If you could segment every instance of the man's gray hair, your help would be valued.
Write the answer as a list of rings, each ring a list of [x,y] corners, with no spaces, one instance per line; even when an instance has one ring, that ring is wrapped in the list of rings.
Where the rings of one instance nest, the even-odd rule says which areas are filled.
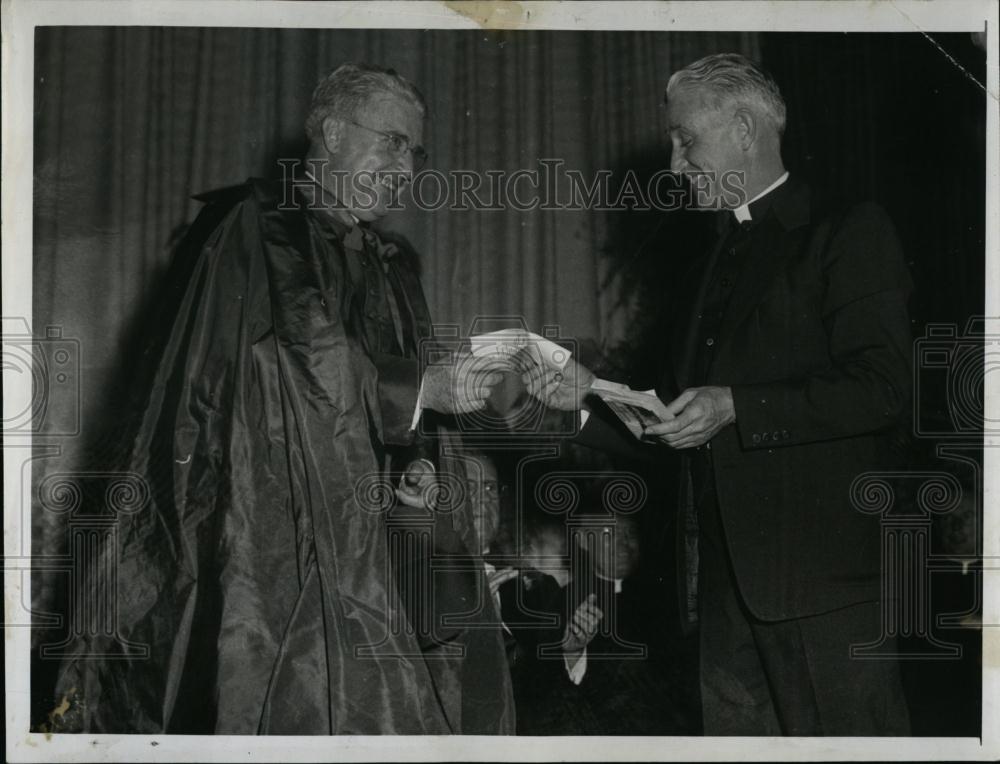
[[[672,93],[679,89],[699,89],[709,95],[711,105],[716,109],[721,108],[726,101],[733,101],[738,106],[748,107],[762,113],[769,120],[779,136],[784,132],[786,118],[786,106],[779,89],[772,76],[757,63],[739,54],[724,53],[706,56],[676,72],[669,78],[664,99],[668,101]]]
[[[322,123],[329,115],[351,120],[374,96],[385,94],[398,96],[410,102],[425,116],[427,111],[426,103],[423,96],[415,85],[392,69],[361,63],[344,63],[322,79],[313,92],[311,109],[305,123],[305,131],[310,140],[315,143],[322,142]]]

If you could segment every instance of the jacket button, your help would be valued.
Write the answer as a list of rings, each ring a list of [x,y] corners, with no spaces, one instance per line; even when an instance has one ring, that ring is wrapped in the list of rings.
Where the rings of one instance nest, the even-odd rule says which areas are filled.
[[[788,439],[790,436],[787,430],[783,430],[781,434],[783,439]]]
[[[772,435],[772,439],[776,441],[782,438],[780,431],[774,431]]]
[[[759,444],[761,440],[760,434],[754,433],[751,438],[753,444]]]
[[[710,337],[706,339],[706,345],[710,347],[714,345],[714,338]]]
[[[765,442],[769,440],[770,434],[771,433],[765,432],[761,435],[761,440]]]

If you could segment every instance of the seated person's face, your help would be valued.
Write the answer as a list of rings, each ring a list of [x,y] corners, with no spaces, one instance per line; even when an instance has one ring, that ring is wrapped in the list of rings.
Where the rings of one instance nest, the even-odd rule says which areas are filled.
[[[545,528],[536,531],[528,538],[524,552],[521,558],[523,567],[545,572],[565,566],[565,555],[566,549],[565,532],[561,529]]]
[[[567,546],[565,529],[561,527],[557,528],[543,527],[534,531],[527,540],[522,554],[520,558],[521,576],[527,589],[533,586],[544,576],[552,576],[562,586],[568,577],[568,563],[566,559]]]
[[[595,571],[599,576],[609,579],[624,579],[635,571],[639,560],[639,539],[637,525],[631,518],[620,516],[613,521],[605,524],[589,527],[584,531],[575,533],[575,540],[578,546],[587,550],[593,563]]]
[[[480,554],[488,549],[495,539],[499,524],[500,489],[496,467],[490,457],[480,456],[477,460],[481,470],[472,469],[469,478],[469,486],[472,517],[480,545]]]

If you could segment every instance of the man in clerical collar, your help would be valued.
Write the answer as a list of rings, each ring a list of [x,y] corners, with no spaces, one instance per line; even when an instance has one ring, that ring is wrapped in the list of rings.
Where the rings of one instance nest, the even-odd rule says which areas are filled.
[[[881,518],[852,504],[852,487],[860,475],[898,468],[893,436],[906,422],[912,387],[911,342],[907,303],[912,285],[892,223],[878,205],[851,200],[831,204],[784,168],[781,149],[787,107],[776,83],[759,65],[737,54],[717,54],[698,60],[670,76],[665,95],[672,170],[690,178],[695,206],[719,216],[718,237],[705,256],[663,288],[671,317],[658,392],[666,406],[666,419],[647,428],[644,435],[665,457],[679,456],[682,476],[676,527],[695,537],[686,545],[685,604],[697,601],[702,709],[706,735],[908,735],[909,725],[892,636],[884,628],[881,558]],[[583,405],[583,395],[566,396],[566,381],[534,381],[532,392],[560,409]],[[564,380],[589,382],[591,374],[572,364],[561,373]]]
[[[777,85],[766,71],[738,54],[720,54],[704,58],[673,74],[666,88],[667,121],[672,145],[671,170],[686,175],[707,174],[708,204],[729,223],[689,284],[696,297],[677,325],[679,339],[673,365],[675,397],[666,405],[670,420],[650,427],[646,434],[685,457],[698,524],[702,704],[706,734],[869,735],[908,734],[908,714],[892,648],[870,660],[852,658],[852,651],[888,638],[880,629],[880,522],[850,505],[850,486],[860,474],[892,465],[891,432],[902,421],[910,392],[909,323],[906,304],[910,283],[891,222],[875,205],[823,206],[784,166],[780,149],[787,109]],[[726,176],[739,181],[735,200],[725,192]]]

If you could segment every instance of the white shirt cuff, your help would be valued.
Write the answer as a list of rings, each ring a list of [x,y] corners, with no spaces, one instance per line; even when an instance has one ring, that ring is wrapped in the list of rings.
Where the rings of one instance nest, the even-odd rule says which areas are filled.
[[[410,431],[415,431],[421,416],[423,408],[422,402],[423,400],[424,384],[424,380],[422,377],[410,427]]]
[[[571,668],[568,655],[564,654],[564,664],[569,678],[575,686],[581,684],[587,669],[587,651],[585,647],[582,653],[574,665]]]

